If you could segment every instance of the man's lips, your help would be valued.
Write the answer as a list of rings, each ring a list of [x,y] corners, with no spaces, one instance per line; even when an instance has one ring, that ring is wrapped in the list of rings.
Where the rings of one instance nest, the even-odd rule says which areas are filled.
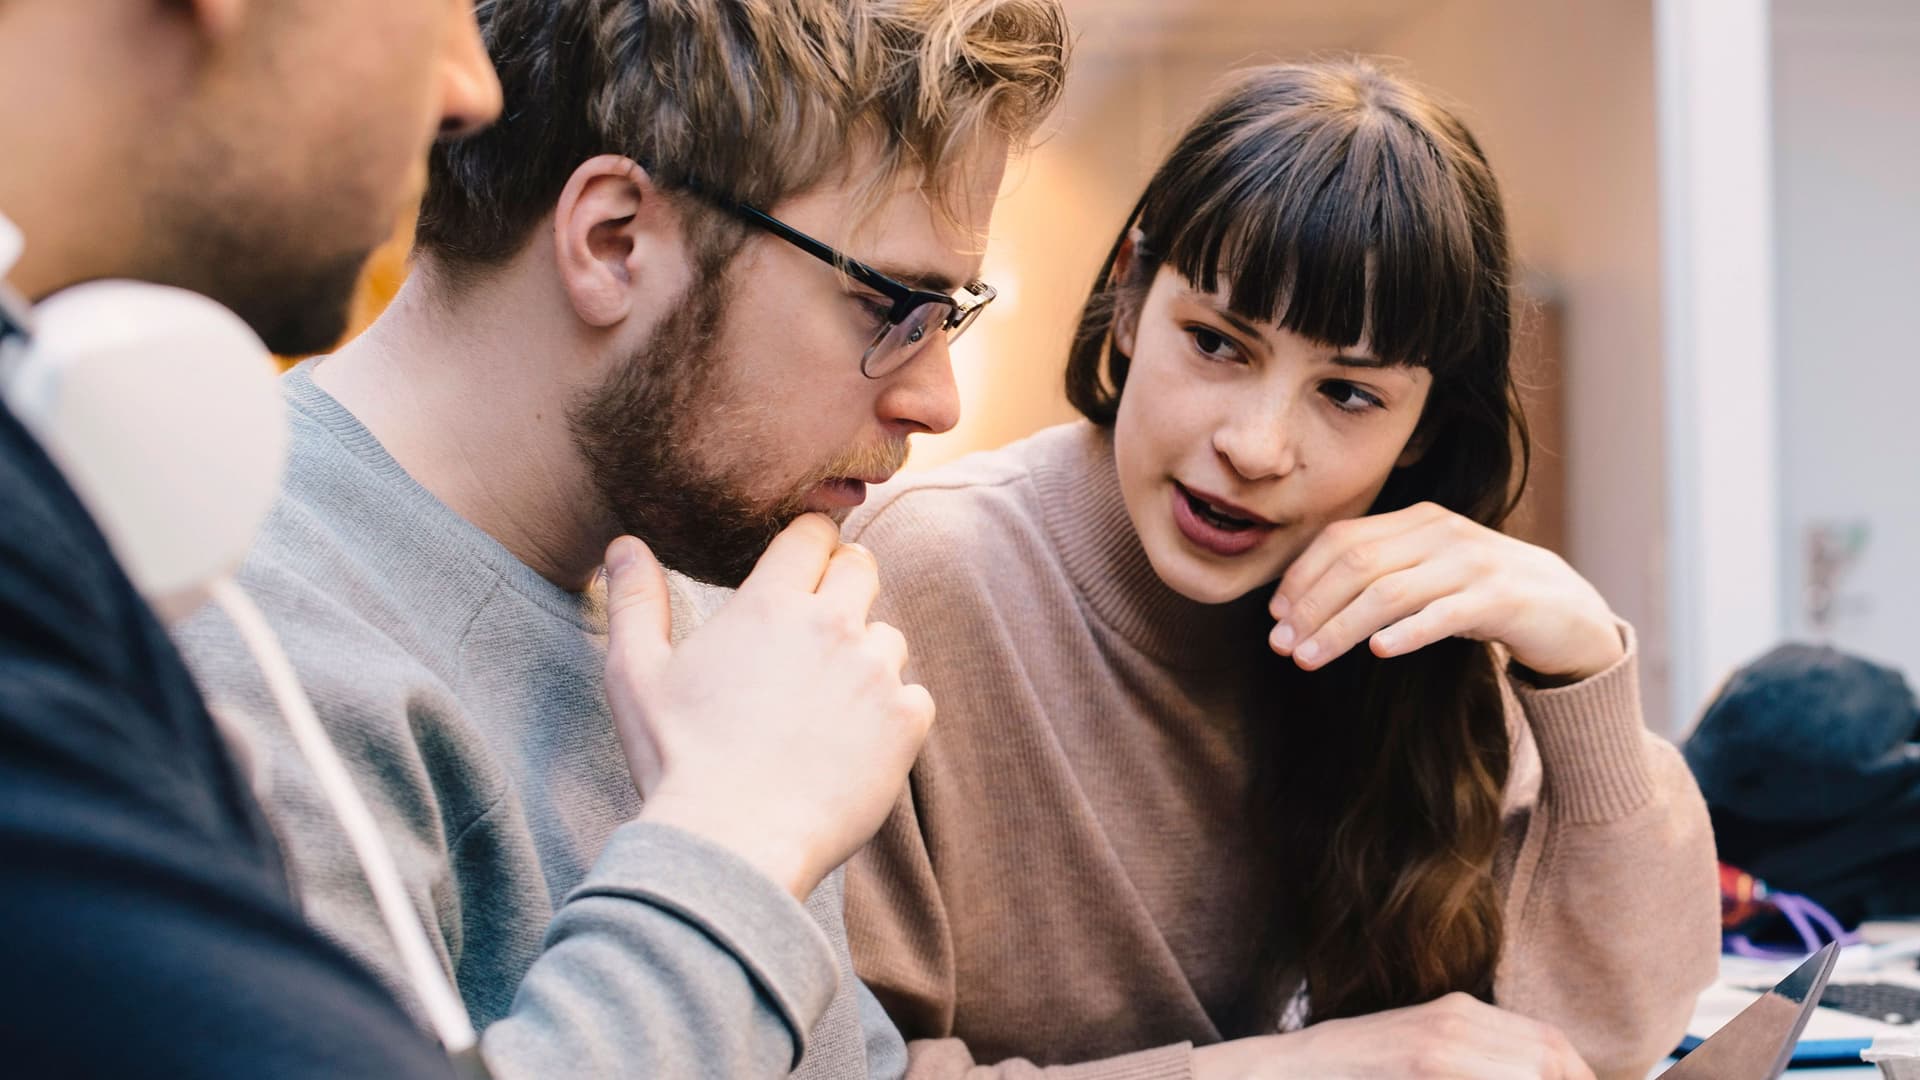
[[[822,481],[811,490],[804,501],[805,508],[812,511],[824,511],[836,509],[849,509],[861,505],[865,500],[869,484],[885,483],[887,476],[868,478],[836,477]]]

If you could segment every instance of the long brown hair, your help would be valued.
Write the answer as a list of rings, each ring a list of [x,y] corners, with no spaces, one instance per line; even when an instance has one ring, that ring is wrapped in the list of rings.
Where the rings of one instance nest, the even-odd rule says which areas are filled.
[[[1511,322],[1507,238],[1499,191],[1483,153],[1465,125],[1430,98],[1368,61],[1260,67],[1243,72],[1203,110],[1150,181],[1083,311],[1066,374],[1069,399],[1094,423],[1112,425],[1130,364],[1112,334],[1116,320],[1135,317],[1158,268],[1169,265],[1202,290],[1215,291],[1225,278],[1234,311],[1329,345],[1349,347],[1365,336],[1376,356],[1429,369],[1433,386],[1417,432],[1418,460],[1393,472],[1372,510],[1377,514],[1429,500],[1491,527],[1505,520],[1524,481],[1530,446],[1509,372]],[[1463,991],[1489,1001],[1504,928],[1493,872],[1510,751],[1494,657],[1482,644],[1454,638],[1398,659],[1377,660],[1363,645],[1312,675],[1277,657],[1259,673],[1249,725],[1258,760],[1253,810],[1267,840],[1279,909],[1262,950],[1272,980],[1235,1027],[1271,1031],[1288,967],[1304,974],[1314,1021],[1363,1014]],[[1135,244],[1123,281],[1114,274],[1129,235]]]

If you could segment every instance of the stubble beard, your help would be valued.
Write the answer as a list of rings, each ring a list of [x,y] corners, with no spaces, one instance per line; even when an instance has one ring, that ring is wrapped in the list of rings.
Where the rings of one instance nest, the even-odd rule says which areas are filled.
[[[128,275],[195,291],[222,303],[246,322],[273,352],[292,357],[332,348],[345,333],[361,276],[374,249],[389,237],[388,223],[377,220],[377,195],[363,169],[342,167],[337,183],[323,185],[309,175],[291,189],[283,179],[263,179],[262,148],[246,144],[247,133],[203,127],[192,130],[192,156],[182,159],[179,148],[156,150],[149,185],[143,190],[141,212],[148,227]]]
[[[737,589],[777,534],[807,510],[807,498],[820,483],[831,478],[889,476],[905,464],[909,448],[904,438],[873,446],[846,450],[806,471],[773,498],[751,496],[755,481],[792,472],[792,450],[768,437],[782,404],[741,385],[720,343],[732,296],[723,273],[690,289],[686,302],[664,320],[644,348],[569,409],[569,426],[609,516],[623,532],[644,540],[664,566],[708,584]],[[840,522],[848,512],[841,509],[828,515]]]
[[[778,528],[700,458],[703,412],[723,396],[724,374],[720,371],[717,343],[728,305],[724,278],[692,286],[682,305],[666,317],[640,352],[617,367],[601,385],[582,394],[569,410],[568,421],[576,447],[588,464],[590,477],[610,517],[621,531],[644,540],[664,566],[710,584],[737,587]]]

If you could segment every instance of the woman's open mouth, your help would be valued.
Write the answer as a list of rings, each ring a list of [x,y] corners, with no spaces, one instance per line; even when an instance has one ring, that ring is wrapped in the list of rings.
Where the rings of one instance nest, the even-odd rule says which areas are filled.
[[[1234,505],[1194,491],[1174,480],[1172,497],[1174,522],[1188,542],[1211,554],[1226,557],[1241,555],[1259,545],[1277,526]]]

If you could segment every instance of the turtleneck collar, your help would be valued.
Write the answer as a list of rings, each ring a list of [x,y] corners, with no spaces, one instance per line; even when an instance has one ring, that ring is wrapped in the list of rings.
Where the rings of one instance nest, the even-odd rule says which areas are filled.
[[[1174,668],[1205,669],[1235,667],[1264,652],[1271,619],[1266,613],[1266,587],[1226,604],[1212,605],[1191,600],[1166,585],[1155,572],[1133,526],[1122,496],[1110,429],[1082,421],[1034,469],[1034,482],[1042,503],[1043,522],[1072,582],[1093,615],[1151,658]]]

